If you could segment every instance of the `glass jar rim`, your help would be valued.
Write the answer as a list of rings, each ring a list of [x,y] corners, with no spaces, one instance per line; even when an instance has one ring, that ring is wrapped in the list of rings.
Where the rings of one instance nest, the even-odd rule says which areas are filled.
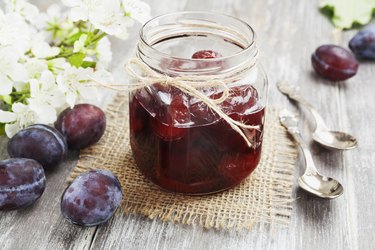
[[[188,61],[196,62],[203,61],[209,61],[213,62],[218,61],[227,60],[241,55],[247,53],[255,47],[256,34],[253,28],[246,22],[236,17],[226,14],[217,12],[209,11],[182,11],[178,12],[169,13],[157,16],[151,19],[145,23],[142,27],[139,32],[140,41],[149,49],[154,53],[162,57],[167,57],[172,59]],[[222,16],[230,19],[240,23],[246,27],[250,31],[252,35],[248,45],[238,52],[227,56],[223,56],[218,58],[209,58],[201,59],[180,57],[172,56],[157,49],[153,45],[146,41],[144,31],[151,23],[163,18],[174,16],[183,15],[187,14],[204,14]]]

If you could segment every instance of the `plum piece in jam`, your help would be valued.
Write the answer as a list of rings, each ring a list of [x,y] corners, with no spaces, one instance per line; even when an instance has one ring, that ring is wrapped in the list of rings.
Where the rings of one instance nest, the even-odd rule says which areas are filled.
[[[189,122],[190,118],[190,115],[188,111],[188,101],[186,96],[178,89],[173,87],[163,86],[159,84],[156,84],[150,88],[151,93],[155,99],[153,103],[155,110],[155,118],[149,122],[152,129],[154,133],[160,137],[165,140],[174,140],[179,139],[185,135],[186,129],[175,125],[183,125]]]
[[[223,56],[219,53],[215,51],[211,50],[203,50],[195,52],[192,56],[193,59],[208,59],[219,58]]]
[[[247,177],[250,173],[254,171],[256,167],[260,160],[260,153],[261,149],[259,146],[258,148],[248,153],[244,153],[240,154],[236,153],[232,153],[224,154],[218,166],[218,170],[222,176],[222,178],[226,180],[228,184],[232,186],[237,184],[243,179]]]
[[[196,52],[192,55],[192,59],[212,59],[221,58],[222,56],[220,53],[212,50],[201,50]],[[216,67],[222,67],[223,65],[223,61],[210,61],[208,60],[204,62],[197,62],[197,67],[201,69]]]
[[[131,126],[133,128],[133,132],[136,133],[142,132],[142,131],[147,125],[147,111],[141,106],[139,102],[132,102],[132,107],[131,105],[130,110],[131,112],[129,117]],[[138,96],[141,98],[141,97],[139,94]]]
[[[181,138],[186,134],[186,130],[187,129],[183,128],[176,127],[170,124],[165,124],[155,119],[151,121],[151,126],[155,134],[159,136],[161,138],[165,140],[176,140]]]

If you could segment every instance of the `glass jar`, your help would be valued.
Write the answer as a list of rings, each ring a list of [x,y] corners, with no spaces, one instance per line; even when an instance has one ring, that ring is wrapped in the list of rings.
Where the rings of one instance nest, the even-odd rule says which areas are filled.
[[[169,76],[168,81],[160,82],[156,80],[130,93],[130,141],[136,165],[144,176],[163,189],[179,193],[194,194],[208,194],[218,192],[237,185],[252,173],[260,161],[265,110],[267,99],[267,78],[261,66],[255,61],[258,53],[255,43],[255,33],[249,25],[239,19],[225,15],[207,12],[181,12],[156,17],[145,24],[141,30],[137,53],[137,58],[154,72],[161,76]],[[212,85],[217,76],[230,75],[232,72],[234,77],[224,79],[230,94],[225,100],[216,104],[220,110],[234,120],[245,124],[257,126],[257,129],[241,129],[251,145],[217,112],[213,111],[202,99],[169,83],[179,77],[184,79],[205,77],[207,86],[200,86],[197,90],[212,100],[218,100],[223,94],[223,88]],[[140,79],[132,79],[133,83],[141,81]]]

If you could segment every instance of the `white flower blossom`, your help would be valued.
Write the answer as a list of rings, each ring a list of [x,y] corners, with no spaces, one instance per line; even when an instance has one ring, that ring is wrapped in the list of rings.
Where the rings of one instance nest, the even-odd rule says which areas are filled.
[[[86,54],[87,52],[87,48],[85,46],[86,41],[88,36],[86,35],[88,34],[82,34],[78,40],[76,42],[75,40],[73,51],[74,53],[81,52]]]
[[[48,69],[56,75],[65,70],[64,69],[64,68],[67,63],[67,62],[65,58],[56,58],[47,61]]]
[[[65,103],[65,99],[64,95],[58,88],[55,79],[55,77],[51,71],[46,70],[42,74],[39,80],[34,79],[30,80],[30,98],[27,100],[29,104],[31,110],[36,113],[38,122],[46,124],[50,124],[56,121],[57,117],[57,110],[61,109]]]
[[[151,15],[150,14],[151,10],[150,6],[146,3],[142,1],[138,0],[122,0],[122,5],[125,11],[126,15],[127,15],[141,23],[144,23],[151,19]]]
[[[35,40],[35,41],[32,42],[31,48],[31,52],[38,58],[44,58],[53,57],[59,54],[60,52],[60,48],[56,47],[52,47],[47,43],[48,42]]]
[[[36,58],[31,58],[26,56],[19,58],[18,62],[23,62],[21,63],[20,63],[23,69],[22,72],[25,72],[22,74],[27,74],[23,77],[22,81],[17,81],[13,82],[13,88],[18,92],[26,92],[29,90],[29,86],[28,82],[29,80],[34,78],[36,79],[40,77],[41,73],[42,72],[48,68],[45,60],[38,59]]]
[[[22,55],[29,49],[29,45],[31,37],[35,30],[27,24],[23,18],[17,13],[9,13],[5,14],[0,10],[0,45],[4,46],[13,47],[13,54],[18,54],[18,57]]]
[[[60,108],[65,105],[65,99],[64,95],[57,86],[55,77],[53,73],[49,70],[45,70],[41,75],[39,80],[34,79],[30,80],[30,95],[31,97],[30,102],[38,102],[52,106],[54,108]]]
[[[52,24],[59,25],[61,20],[67,19],[67,16],[62,11],[59,5],[55,4],[53,4],[49,6],[44,14],[45,19],[46,23],[50,23]]]
[[[11,122],[13,123],[7,123],[5,126],[5,131],[8,137],[10,138],[14,136],[18,131],[25,128],[30,125],[37,123],[39,122],[38,117],[36,113],[32,110],[31,110],[29,106],[22,103],[14,103],[12,106],[12,112],[7,112],[9,117],[13,118]],[[8,114],[11,113],[13,114]]]
[[[37,118],[36,121],[38,123],[47,124],[51,124],[56,121],[57,117],[57,112],[55,108],[49,104],[38,99],[34,98],[30,98],[28,101],[30,110],[34,112],[35,113]]]
[[[78,20],[86,21],[88,20],[89,8],[89,2],[91,1],[83,0],[62,0],[62,3],[66,6],[71,7],[71,9],[69,15],[70,19],[73,21],[80,21]]]
[[[56,81],[60,90],[65,94],[66,101],[68,105],[72,108],[81,101],[97,101],[101,98],[98,91],[93,79],[100,81],[110,81],[111,79],[110,73],[104,70],[97,70],[95,71],[91,68],[78,68],[68,65],[65,69],[61,74],[57,76]]]
[[[12,112],[0,110],[0,123],[7,123],[5,126],[5,130],[8,137],[11,137],[20,130],[34,123],[51,124],[57,120],[57,112],[61,111],[65,104],[65,96],[59,89],[55,81],[55,77],[52,72],[47,70],[42,73],[40,79],[32,79],[29,81],[30,87],[30,98],[27,99],[27,105],[22,103],[14,103],[12,106]]]
[[[96,64],[98,68],[107,68],[109,64],[112,59],[111,43],[107,37],[103,37],[103,38],[99,40],[95,47],[96,48],[91,48],[87,47],[86,43],[87,39],[88,36],[86,34],[82,34],[79,39],[74,43],[74,47],[73,51],[74,53],[78,53],[78,52],[86,54],[86,56],[85,60],[88,61],[95,61],[98,63]]]
[[[96,47],[95,54],[98,60],[97,66],[100,68],[107,68],[112,59],[112,53],[110,40],[107,37],[103,37],[98,43]]]
[[[52,72],[56,75],[63,71],[66,64],[67,63],[65,58],[57,58],[48,60],[32,57],[34,58],[27,58],[24,64],[25,68],[26,68],[28,76],[27,79],[39,79],[44,71],[48,70]]]
[[[12,1],[7,0],[3,0],[6,6],[6,11],[9,13],[14,12],[19,14],[32,24],[37,24],[40,19],[39,11],[37,7],[26,0],[10,0]]]
[[[10,47],[0,47],[0,95],[9,95],[12,91],[13,85],[14,87],[14,82],[23,82],[27,80],[27,72],[25,68],[22,64],[18,62],[19,57],[14,52]]]
[[[38,79],[41,75],[42,72],[48,69],[48,64],[46,60],[45,59],[33,58],[27,58],[25,63],[24,64],[25,67],[27,71],[28,77],[26,78],[31,79]]]
[[[17,117],[17,115],[15,113],[7,111],[0,110],[0,123],[8,123],[16,121]]]
[[[126,39],[128,37],[127,28],[133,25],[133,21],[130,17],[126,16],[124,12],[121,8],[121,4],[120,0],[63,0],[63,3],[67,6],[71,7],[71,10],[69,14],[69,18],[73,21],[88,21],[93,24],[94,27],[101,30],[106,33],[110,35],[114,35],[122,39]]]
[[[54,4],[49,6],[46,13],[41,14],[42,18],[42,22],[41,26],[43,27],[43,32],[49,35],[48,36],[45,41],[52,42],[55,44],[59,44],[63,40],[69,36],[74,31],[75,27],[73,22],[68,17],[68,12],[63,12],[58,4]]]

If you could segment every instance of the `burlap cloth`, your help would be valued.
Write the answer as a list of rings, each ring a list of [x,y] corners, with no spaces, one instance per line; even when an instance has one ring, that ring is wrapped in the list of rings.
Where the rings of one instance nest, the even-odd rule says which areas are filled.
[[[156,218],[165,221],[187,224],[197,224],[206,228],[241,229],[249,229],[256,225],[286,225],[289,220],[292,208],[291,204],[293,200],[291,196],[292,179],[297,153],[294,145],[287,135],[285,130],[279,123],[277,110],[268,107],[266,114],[265,131],[261,161],[256,170],[244,181],[239,186],[217,194],[202,196],[190,196],[170,193],[161,190],[143,177],[138,171],[135,165],[129,143],[128,109],[127,96],[117,95],[112,103],[106,108],[107,120],[107,128],[105,134],[99,143],[87,149],[81,151],[78,164],[71,174],[69,180],[90,169],[107,169],[116,174],[122,185],[123,194],[122,209],[127,214],[141,214],[152,219]]]

